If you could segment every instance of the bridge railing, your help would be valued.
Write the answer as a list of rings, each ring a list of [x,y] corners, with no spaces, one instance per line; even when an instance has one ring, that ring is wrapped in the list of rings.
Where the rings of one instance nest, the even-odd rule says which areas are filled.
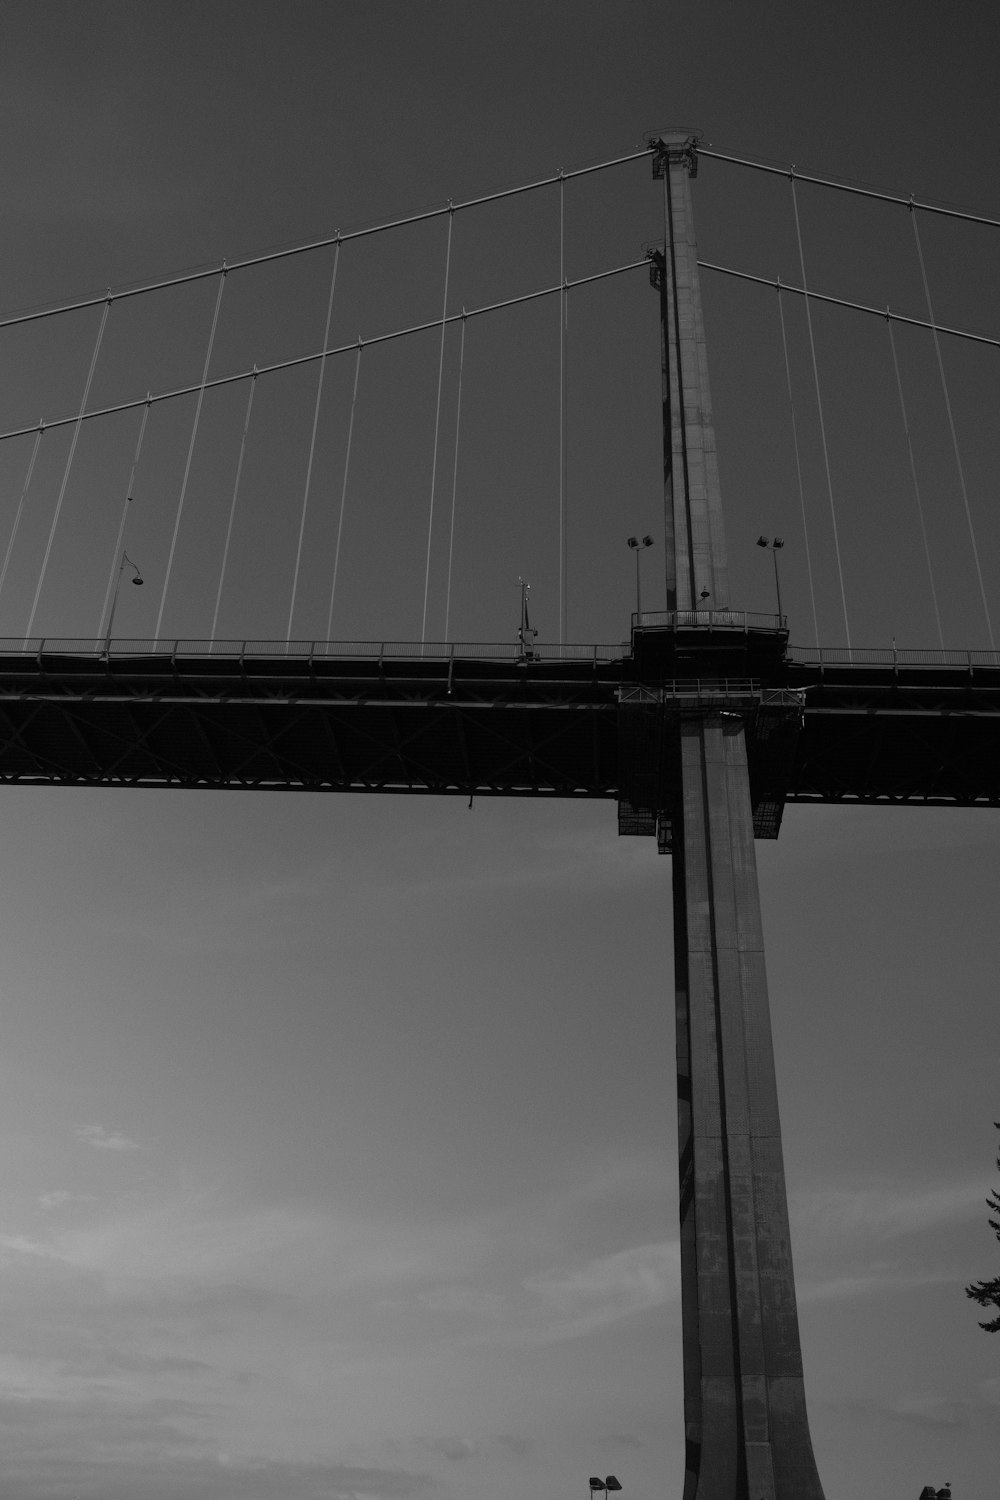
[[[718,629],[742,631],[756,630],[779,631],[787,628],[787,617],[782,615],[742,610],[705,608],[688,610],[632,612],[632,629]]]
[[[813,647],[788,647],[787,658],[798,665],[830,665],[904,667],[923,667],[1000,668],[1000,651],[988,649],[958,649],[886,647],[873,648]]]
[[[108,643],[102,638],[33,637],[29,638],[0,638],[0,656],[65,656],[102,660],[153,657],[177,660],[216,657],[221,661],[287,658],[318,662],[340,659],[447,662],[460,659],[505,662],[612,662],[631,655],[631,643],[532,643],[528,651],[520,642],[337,641],[252,639],[241,640],[117,638]],[[1000,669],[1000,651],[987,649],[948,649],[788,646],[786,658],[798,666],[854,666],[924,668]],[[693,611],[670,615],[659,612],[633,617],[652,622],[707,615],[732,617],[733,629],[775,628],[779,617],[738,611]]]
[[[445,661],[473,659],[504,661],[524,661],[528,660],[605,662],[619,660],[630,651],[629,643],[532,643],[528,650],[519,642],[485,642],[339,641],[245,639],[241,640],[118,638],[110,640],[90,638],[35,637],[31,638],[0,638],[0,655],[42,656],[59,655],[103,660],[142,657],[181,659],[217,657],[221,660],[272,659],[290,658],[318,662],[340,658]]]

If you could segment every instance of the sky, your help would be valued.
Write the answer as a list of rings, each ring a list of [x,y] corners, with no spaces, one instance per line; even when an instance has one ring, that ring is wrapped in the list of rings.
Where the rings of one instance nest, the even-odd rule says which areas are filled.
[[[582,1500],[589,1474],[618,1474],[627,1500],[653,1500],[683,1481],[669,864],[646,839],[619,839],[612,804],[7,788],[0,797],[4,1045],[0,1060],[0,1488],[6,1500]],[[5,140],[0,313],[53,305],[382,222],[639,150],[645,131],[690,124],[715,149],[996,216],[995,19],[979,4],[789,5],[630,3],[117,4],[11,0],[0,62]],[[523,574],[543,641],[557,639],[560,403],[565,423],[568,639],[624,640],[635,582],[625,536],[650,531],[643,603],[663,600],[657,303],[641,268],[567,296],[564,385],[557,298],[466,322],[441,339],[436,331],[328,360],[307,485],[318,366],[256,382],[224,589],[216,594],[249,390],[244,383],[206,396],[194,436],[195,397],[151,409],[125,534],[147,586],[121,594],[115,634],[196,636],[244,637],[286,637],[298,529],[305,539],[292,634],[315,640],[419,639],[426,578],[429,637],[509,642]],[[998,1269],[984,1198],[994,1186],[1000,1052],[995,1005],[997,829],[988,811],[791,807],[777,842],[757,844],[810,1422],[827,1496],[876,1500],[951,1481],[955,1500],[986,1500],[996,1486],[1000,1352],[962,1288]],[[704,272],[704,294],[734,606],[770,610],[774,577],[754,537],[782,533],[782,593],[796,644],[936,647],[938,638],[885,322],[827,308],[813,313],[820,408],[802,299],[783,298],[793,393],[790,407],[775,293]],[[129,414],[73,428],[45,434],[28,487],[31,437],[0,442],[0,542],[25,498],[0,595],[0,632],[23,637],[37,590],[36,635],[98,635],[142,414]],[[976,539],[989,608],[997,603],[996,351],[941,339],[960,475],[933,340],[901,327],[894,334],[945,645],[966,650],[990,644],[972,553]],[[441,316],[446,263],[450,312],[559,283],[560,192],[554,189],[453,215],[424,225],[343,245],[331,326],[337,345]],[[909,214],[798,185],[809,284],[834,294],[927,316]],[[110,307],[89,396],[90,408],[201,379],[218,284],[208,280]],[[210,364],[214,376],[321,347],[333,257],[330,248],[227,277]],[[704,158],[693,190],[702,258],[790,282],[801,279],[788,182]],[[0,431],[77,412],[102,316],[99,308],[0,332]],[[657,187],[644,160],[565,184],[563,270],[573,279],[637,259],[663,232]],[[998,335],[992,229],[921,216],[919,228],[937,320]],[[343,499],[343,553],[332,607],[330,571]],[[167,593],[162,594],[180,493],[186,496]],[[64,498],[44,580],[38,578],[60,492]],[[447,604],[451,496],[455,496],[454,570]]]

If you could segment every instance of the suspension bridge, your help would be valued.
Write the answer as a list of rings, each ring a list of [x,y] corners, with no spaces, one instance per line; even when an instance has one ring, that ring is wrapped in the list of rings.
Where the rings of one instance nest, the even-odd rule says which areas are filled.
[[[994,806],[1000,802],[1000,664],[991,612],[1000,524],[988,505],[996,466],[985,379],[997,350],[968,247],[939,289],[937,225],[984,236],[1000,226],[988,215],[711,150],[682,130],[613,160],[244,258],[0,318],[3,508],[0,518],[0,780],[44,784],[603,798],[616,802],[621,833],[653,837],[673,862],[687,1467],[684,1500],[821,1497],[806,1416],[774,1080],[753,838],[777,838],[787,802]],[[736,263],[698,256],[691,185],[701,163],[766,188],[760,209],[715,207],[715,227],[736,221]],[[745,544],[726,554],[701,276],[721,297],[705,305],[722,347],[720,436],[733,413],[739,442],[723,452]],[[625,532],[654,513],[663,590],[647,610],[630,590]],[[875,227],[840,242],[815,226],[830,200],[877,213]],[[546,641],[514,607],[514,578],[531,570],[550,627]],[[754,532],[782,526],[786,615],[773,537],[774,609]],[[886,300],[885,279],[899,275],[909,303]],[[785,238],[767,235],[780,190]]]

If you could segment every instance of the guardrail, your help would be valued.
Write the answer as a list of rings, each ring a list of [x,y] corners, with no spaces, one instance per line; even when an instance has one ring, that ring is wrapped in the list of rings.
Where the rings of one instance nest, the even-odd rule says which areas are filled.
[[[631,656],[631,643],[533,643],[527,653],[519,642],[293,641],[258,639],[233,640],[124,638],[107,641],[102,638],[33,637],[29,638],[0,638],[0,656],[40,657],[57,655],[100,660],[154,657],[175,660],[215,657],[224,660],[258,658],[311,660],[319,662],[341,658],[410,661],[487,660],[501,662],[612,662]],[[948,649],[788,646],[785,659],[797,666],[867,666],[919,668],[1000,668],[1000,651],[988,649]],[[645,612],[632,618],[660,624],[669,619],[704,628],[709,624],[737,630],[776,629],[780,616],[738,611]]]
[[[814,665],[821,667],[830,665],[934,668],[939,667],[984,668],[1000,668],[1000,651],[988,649],[961,650],[957,649],[885,647],[875,648],[813,647],[788,647],[786,658],[797,665]]]
[[[778,631],[787,629],[787,617],[782,615],[749,611],[724,609],[696,609],[676,611],[644,611],[640,614],[633,611],[632,618],[633,628],[690,629],[719,629],[745,631],[754,630]]]
[[[57,655],[104,660],[144,657],[180,659],[215,657],[224,660],[255,658],[291,658],[316,662],[346,658],[443,661],[470,659],[502,661],[542,661],[606,662],[618,660],[630,653],[629,642],[596,644],[574,643],[560,644],[533,643],[527,653],[520,643],[377,641],[289,641],[260,639],[226,640],[123,638],[119,639],[35,637],[31,638],[0,638],[0,654],[33,657]]]

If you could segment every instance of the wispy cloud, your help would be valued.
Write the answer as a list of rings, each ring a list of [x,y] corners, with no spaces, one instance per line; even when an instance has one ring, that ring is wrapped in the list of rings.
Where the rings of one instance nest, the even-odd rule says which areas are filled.
[[[530,1339],[562,1338],[580,1335],[629,1315],[663,1305],[680,1294],[680,1251],[676,1241],[663,1241],[623,1250],[569,1270],[552,1270],[527,1279],[524,1286],[536,1302],[536,1317],[526,1334]]]
[[[48,1212],[62,1207],[70,1203],[83,1203],[96,1201],[93,1195],[76,1193],[63,1189],[57,1189],[41,1194],[38,1199],[39,1206]]]
[[[470,1458],[475,1455],[478,1450],[476,1442],[471,1439],[462,1437],[436,1437],[419,1439],[419,1445],[431,1452],[442,1456],[451,1461],[460,1461]]]
[[[51,1246],[22,1235],[0,1234],[0,1260],[6,1260],[12,1255],[16,1257],[35,1257],[47,1259],[58,1259],[57,1254]]]
[[[902,1188],[896,1184],[872,1182],[796,1195],[790,1206],[795,1225],[800,1232],[819,1237],[826,1241],[860,1236],[888,1238],[910,1234],[961,1218],[973,1218],[978,1213],[983,1194],[981,1178],[933,1187]]]
[[[924,1286],[954,1283],[954,1275],[949,1273],[917,1274],[900,1269],[887,1268],[852,1274],[836,1275],[825,1278],[805,1278],[797,1281],[796,1292],[799,1303],[845,1300],[897,1292]]]
[[[75,1133],[78,1139],[100,1150],[122,1152],[137,1151],[143,1149],[138,1143],[123,1134],[109,1130],[98,1124],[78,1126]]]

